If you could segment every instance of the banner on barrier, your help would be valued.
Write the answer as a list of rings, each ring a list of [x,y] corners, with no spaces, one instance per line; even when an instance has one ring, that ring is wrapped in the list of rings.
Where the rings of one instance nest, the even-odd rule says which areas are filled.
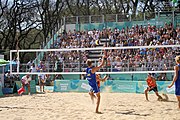
[[[3,96],[2,87],[1,85],[0,88],[0,96]]]
[[[115,92],[130,93],[135,93],[136,91],[136,83],[131,81],[126,81],[112,80],[107,80],[107,81],[103,83],[105,84],[100,87],[102,87],[102,91],[104,92],[108,91],[106,92]]]
[[[88,88],[88,87],[90,88],[89,84],[88,86],[88,81],[82,80],[55,80],[54,83],[54,92],[80,92],[78,91],[83,92],[89,91]]]
[[[144,91],[147,87],[146,81],[129,81],[111,80],[107,80],[106,82],[102,83],[101,84],[100,90],[103,92],[114,92],[131,93],[144,93]],[[54,92],[88,92],[90,88],[90,87],[87,80],[55,80],[54,85]],[[172,82],[168,81],[157,81],[158,91],[161,93],[174,93],[175,89],[174,87],[171,88],[167,88],[167,86]]]

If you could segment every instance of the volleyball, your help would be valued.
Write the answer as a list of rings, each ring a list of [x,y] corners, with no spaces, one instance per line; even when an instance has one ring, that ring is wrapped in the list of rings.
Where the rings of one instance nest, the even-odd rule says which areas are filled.
[[[98,41],[97,39],[95,42],[96,45],[99,45],[100,43],[99,39]]]

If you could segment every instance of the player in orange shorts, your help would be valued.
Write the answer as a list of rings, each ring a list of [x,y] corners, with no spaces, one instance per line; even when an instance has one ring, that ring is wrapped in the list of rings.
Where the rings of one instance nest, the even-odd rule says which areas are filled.
[[[155,79],[150,72],[149,74],[148,72],[148,76],[146,80],[148,86],[146,90],[145,91],[146,100],[149,101],[148,98],[148,92],[153,91],[155,92],[158,97],[158,101],[159,100],[163,99],[158,93],[157,85]]]
[[[100,74],[96,74],[96,79],[98,87],[100,88],[100,82],[103,82],[107,80],[108,78],[107,74],[106,76],[103,77],[105,78],[101,78]]]

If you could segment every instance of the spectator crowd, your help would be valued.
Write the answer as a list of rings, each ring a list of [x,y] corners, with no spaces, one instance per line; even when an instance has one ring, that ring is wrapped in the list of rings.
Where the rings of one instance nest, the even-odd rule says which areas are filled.
[[[91,48],[99,46],[96,42],[100,43],[101,39],[108,39],[108,43],[106,45],[109,47],[137,46],[146,46],[169,45],[180,45],[180,28],[174,28],[172,24],[166,24],[162,27],[161,25],[159,28],[154,25],[149,24],[146,26],[138,25],[130,27],[132,28],[127,27],[120,30],[116,28],[112,29],[111,28],[103,29],[102,31],[95,29],[91,31],[75,31],[77,30],[72,31],[64,32],[58,36],[57,40],[51,46],[51,48],[59,49],[84,48]],[[162,47],[160,48],[150,48],[128,49],[118,49],[120,50],[114,49],[108,51],[108,65],[109,71],[129,71],[150,70],[172,70],[174,63],[174,59],[176,55],[180,54],[180,47],[172,47],[168,48]],[[88,58],[91,51],[65,51],[61,52],[57,51],[53,52],[49,52],[44,55],[43,61],[46,61],[49,65],[48,64],[49,71],[59,71],[68,72],[79,71],[80,66],[82,69],[86,67],[85,62]],[[94,62],[98,65],[98,60]],[[57,70],[60,66],[61,70]]]

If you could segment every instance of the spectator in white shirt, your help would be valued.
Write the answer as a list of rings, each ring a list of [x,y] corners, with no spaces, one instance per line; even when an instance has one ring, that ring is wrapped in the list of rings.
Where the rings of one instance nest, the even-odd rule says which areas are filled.
[[[40,74],[38,76],[40,89],[40,92],[45,92],[44,89],[44,88],[46,81],[46,75],[41,72],[44,70],[40,69]]]
[[[30,95],[31,94],[30,91],[30,83],[31,79],[30,74],[26,74],[26,75],[22,77],[21,81],[22,83],[22,87],[25,88],[25,86],[28,87],[28,94]]]

